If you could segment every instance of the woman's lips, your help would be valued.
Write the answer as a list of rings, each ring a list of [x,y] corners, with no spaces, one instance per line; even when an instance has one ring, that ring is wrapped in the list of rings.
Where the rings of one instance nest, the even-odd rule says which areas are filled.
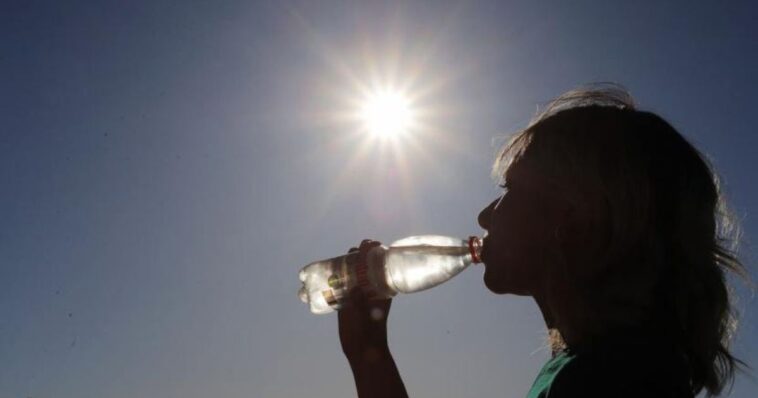
[[[485,265],[487,261],[487,242],[486,238],[482,238],[482,248],[480,254],[481,264]]]

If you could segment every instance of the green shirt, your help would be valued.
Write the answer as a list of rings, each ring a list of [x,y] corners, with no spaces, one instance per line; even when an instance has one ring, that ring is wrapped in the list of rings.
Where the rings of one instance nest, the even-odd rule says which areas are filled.
[[[566,352],[559,352],[544,365],[540,371],[529,392],[526,398],[545,398],[549,397],[550,389],[557,375],[575,356]]]

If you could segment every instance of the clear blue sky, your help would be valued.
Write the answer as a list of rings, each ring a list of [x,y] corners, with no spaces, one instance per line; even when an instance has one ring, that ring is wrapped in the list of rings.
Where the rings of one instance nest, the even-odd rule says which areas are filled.
[[[495,1],[437,2],[179,1],[4,1],[0,16],[0,397],[333,397],[354,393],[350,371],[339,349],[335,316],[314,316],[297,300],[297,271],[304,263],[342,253],[366,236],[388,241],[414,234],[434,233],[465,237],[480,232],[474,216],[499,193],[488,173],[499,138],[525,125],[539,104],[566,90],[590,81],[616,81],[627,85],[642,107],[662,114],[713,159],[745,232],[744,258],[755,268],[749,242],[758,234],[756,173],[758,81],[758,8],[749,2]],[[490,295],[481,282],[482,270],[474,267],[440,288],[394,300],[390,341],[410,394],[419,397],[523,397],[547,355],[540,315],[530,299]],[[397,147],[365,147],[365,139],[338,117],[356,95],[355,83],[392,74],[397,81],[409,82],[426,113],[426,129]],[[744,319],[736,344],[736,354],[758,367],[758,320],[754,298],[744,294],[740,303]],[[758,396],[758,382],[739,375],[732,396],[745,398]]]

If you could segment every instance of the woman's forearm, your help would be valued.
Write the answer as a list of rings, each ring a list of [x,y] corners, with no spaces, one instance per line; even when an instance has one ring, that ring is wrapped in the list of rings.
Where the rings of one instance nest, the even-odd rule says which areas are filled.
[[[352,369],[359,398],[406,398],[407,394],[404,385],[389,349],[368,349],[360,358],[349,361]]]

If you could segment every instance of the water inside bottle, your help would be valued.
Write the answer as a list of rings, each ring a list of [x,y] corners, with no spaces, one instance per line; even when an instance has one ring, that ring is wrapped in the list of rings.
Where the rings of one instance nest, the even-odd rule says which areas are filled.
[[[443,283],[463,270],[472,262],[468,247],[461,246],[459,240],[455,246],[442,246],[422,245],[390,247],[387,256],[385,267],[388,284],[398,292],[409,293],[428,289]]]
[[[368,252],[363,268],[358,267],[359,256],[357,252],[309,264],[300,271],[299,278],[303,285],[298,293],[300,299],[309,305],[312,312],[318,314],[327,313],[340,308],[347,297],[348,292],[355,288],[359,288],[370,298],[388,298],[400,293],[411,293],[425,290],[443,283],[459,273],[474,262],[474,253],[479,253],[481,243],[478,238],[472,237],[467,240],[435,235],[424,235],[406,238],[392,243],[390,247],[378,246]]]

